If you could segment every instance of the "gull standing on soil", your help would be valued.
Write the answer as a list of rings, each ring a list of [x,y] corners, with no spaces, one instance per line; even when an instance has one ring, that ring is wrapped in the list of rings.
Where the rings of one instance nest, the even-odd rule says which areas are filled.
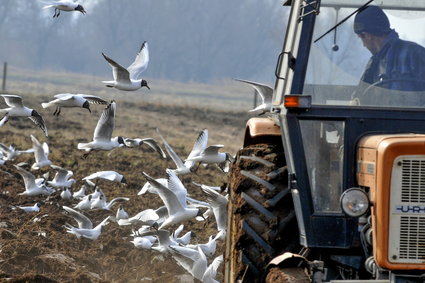
[[[41,103],[42,107],[45,108],[56,106],[56,109],[53,114],[55,116],[59,116],[61,112],[61,108],[64,107],[69,108],[73,107],[86,108],[91,114],[90,104],[102,104],[106,105],[108,103],[101,98],[97,96],[92,95],[80,94],[62,93],[54,96],[56,99],[46,103]]]
[[[112,134],[115,124],[115,120],[116,104],[113,100],[104,110],[100,118],[94,131],[93,141],[88,143],[78,143],[78,148],[86,151],[87,152],[83,157],[87,157],[91,150],[111,150],[117,147],[124,146],[124,141],[122,137],[118,137],[112,138]]]
[[[44,195],[48,196],[54,192],[55,192],[55,190],[45,185],[44,182],[36,182],[36,180],[35,176],[31,173],[20,167],[16,165],[13,166],[16,168],[23,179],[25,186],[25,191],[22,193],[17,194],[20,195],[33,196]]]
[[[72,195],[71,191],[69,187],[65,187],[61,193],[60,196],[63,200],[70,200],[72,199]]]
[[[159,131],[159,129],[156,129],[159,135],[162,140],[166,150],[168,154],[175,164],[177,168],[173,170],[176,174],[187,174],[194,171],[195,162],[189,160],[187,159],[192,158],[198,155],[206,148],[208,141],[208,130],[206,129],[202,130],[199,134],[189,155],[185,162],[183,163],[182,159],[177,155],[173,149],[164,138]]]
[[[164,152],[157,142],[152,138],[142,138],[144,139],[138,138],[133,138],[135,139],[129,138],[124,138],[124,142],[126,146],[126,147],[130,147],[143,146],[141,145],[146,144],[149,146],[155,151],[163,158],[164,158],[165,160],[166,156]]]
[[[113,171],[99,171],[83,178],[82,180],[88,180],[99,179],[103,179],[111,181],[120,183],[127,184],[127,182],[124,176],[121,174],[117,172]]]
[[[107,87],[116,88],[120,90],[129,91],[134,91],[144,86],[150,89],[148,85],[146,80],[140,78],[141,74],[147,69],[149,61],[149,56],[148,45],[146,40],[142,45],[133,63],[126,69],[103,53],[102,54],[103,56],[112,68],[114,80],[112,81],[102,81]]]
[[[84,197],[83,198],[78,204],[73,207],[76,208],[80,210],[90,210],[91,208],[92,196],[90,195],[88,195]]]
[[[125,211],[123,206],[121,205],[120,205],[117,211],[116,215],[116,219],[117,221],[123,219],[128,219],[129,217],[128,213]]]
[[[40,211],[41,203],[38,203],[38,202],[32,206],[15,206],[18,208],[28,213],[34,212],[38,212]]]
[[[43,167],[49,166],[53,163],[48,159],[49,151],[49,147],[47,143],[45,141],[42,145],[33,135],[30,135],[32,141],[33,147],[34,152],[35,162],[31,167],[31,169],[35,170],[39,169]]]
[[[25,150],[18,150],[12,145],[7,146],[1,143],[0,144],[0,151],[3,155],[2,159],[6,161],[11,160],[13,160],[20,155],[24,153],[33,153],[34,151],[34,149],[33,148]]]
[[[42,8],[44,9],[51,8],[55,8],[53,18],[58,17],[59,17],[60,13],[60,11],[64,11],[68,12],[73,11],[78,11],[82,13],[84,15],[86,12],[83,7],[83,6],[78,3],[77,0],[56,0],[47,1],[47,0],[42,2],[46,5]]]
[[[260,115],[271,111],[273,92],[273,88],[270,87],[266,85],[255,82],[239,79],[235,79],[235,80],[249,84],[253,87],[260,96],[261,98],[261,104],[256,107],[253,109],[248,111],[248,112],[256,114],[256,115]]]
[[[2,94],[1,96],[4,98],[5,102],[10,108],[0,109],[0,114],[5,114],[1,120],[0,118],[0,127],[4,125],[8,121],[9,117],[27,117],[35,124],[43,130],[45,136],[48,136],[47,129],[44,121],[41,115],[35,110],[27,107],[23,105],[22,101],[22,97],[15,95]]]
[[[81,199],[85,197],[86,196],[86,192],[87,186],[83,184],[80,189],[80,190],[77,191],[73,193],[72,197],[76,199]]]
[[[73,172],[69,170],[67,170],[59,166],[53,165],[53,164],[49,166],[57,171],[52,181],[47,181],[47,183],[53,187],[60,188],[68,188],[72,186],[75,182],[75,180],[74,179],[70,179],[71,176],[73,176]]]
[[[169,217],[160,225],[159,229],[165,228],[167,226],[180,223],[184,221],[188,220],[197,216],[201,216],[203,214],[199,208],[194,208],[188,207],[186,199],[187,195],[187,191],[180,180],[174,172],[167,168],[168,182],[168,187],[164,186],[144,172],[142,172],[147,179],[157,190],[160,197],[164,203],[168,211]]]
[[[65,227],[67,230],[67,232],[76,235],[77,238],[84,237],[92,240],[96,240],[101,234],[102,227],[108,224],[110,216],[106,218],[95,227],[93,229],[93,225],[89,218],[83,214],[67,206],[63,206],[63,209],[67,211],[74,219],[78,224],[78,228],[70,225],[71,224],[66,224]]]

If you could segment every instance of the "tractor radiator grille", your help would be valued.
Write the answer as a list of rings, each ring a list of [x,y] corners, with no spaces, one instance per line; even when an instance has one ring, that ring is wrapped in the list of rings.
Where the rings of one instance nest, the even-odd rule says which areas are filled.
[[[402,169],[401,192],[401,198],[402,202],[415,203],[425,202],[425,160],[402,160]]]
[[[414,156],[400,156],[394,160],[393,169],[391,176],[390,207],[389,246],[388,260],[393,263],[408,264],[421,264],[425,259],[425,156],[420,155]]]
[[[399,259],[409,259],[420,260],[425,259],[425,217],[416,217],[412,216],[410,217],[401,217],[400,236],[400,246]]]

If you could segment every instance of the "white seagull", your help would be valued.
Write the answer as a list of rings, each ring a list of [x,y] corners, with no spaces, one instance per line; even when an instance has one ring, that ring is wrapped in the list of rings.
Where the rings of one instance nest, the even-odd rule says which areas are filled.
[[[186,199],[187,195],[187,191],[180,180],[174,172],[167,168],[168,182],[168,187],[164,186],[144,172],[142,172],[147,179],[157,190],[160,197],[164,203],[168,211],[169,216],[165,220],[160,226],[159,229],[161,229],[169,225],[178,224],[182,222],[202,215],[201,209],[197,208],[188,207]]]
[[[112,134],[115,124],[115,120],[116,104],[113,100],[104,110],[100,118],[94,131],[93,141],[88,143],[78,143],[78,148],[86,151],[87,152],[84,156],[85,158],[89,154],[91,150],[110,150],[124,145],[124,141],[122,137],[118,137],[112,138]]]
[[[80,189],[80,190],[77,191],[73,193],[72,197],[76,199],[81,199],[85,197],[86,196],[86,192],[87,186],[83,184]]]
[[[226,162],[233,162],[234,160],[233,156],[226,152],[219,152],[220,149],[224,147],[224,145],[213,145],[206,147],[199,155],[187,158],[186,161],[199,162],[203,163],[204,164],[222,164]]]
[[[48,159],[49,151],[49,147],[47,143],[45,141],[42,145],[33,135],[30,135],[32,141],[33,147],[34,152],[35,162],[31,167],[31,169],[35,169],[36,170],[50,165],[53,163]]]
[[[38,203],[38,202],[32,206],[15,206],[18,208],[28,213],[35,212],[39,212],[41,205],[41,203]]]
[[[67,170],[59,166],[53,165],[53,164],[49,166],[57,171],[52,181],[47,181],[47,183],[53,187],[60,188],[68,188],[72,186],[76,181],[74,179],[70,179],[71,176],[73,176],[73,172],[69,170]]]
[[[116,219],[117,221],[123,219],[128,219],[129,217],[128,213],[127,213],[122,205],[120,205],[117,211],[116,215]]]
[[[118,215],[117,217],[117,221],[120,226],[124,226],[128,225],[137,224],[149,225],[150,226],[156,222],[159,218],[159,217],[155,211],[155,210],[151,209],[147,209],[138,213],[134,216],[129,218],[123,219],[124,218],[118,219]]]
[[[121,174],[115,171],[99,171],[83,178],[82,180],[88,181],[87,180],[99,179],[103,179],[115,182],[126,184],[127,182],[124,176]]]
[[[34,149],[33,148],[25,150],[19,150],[17,149],[12,145],[7,146],[1,143],[0,144],[0,151],[3,155],[2,159],[6,161],[11,160],[13,160],[20,155],[24,153],[33,153],[34,151]]]
[[[133,243],[136,248],[149,249],[152,247],[156,240],[156,238],[154,238],[147,236],[142,237],[138,236],[137,236],[131,241],[129,242]]]
[[[77,238],[84,237],[92,240],[96,240],[101,234],[102,227],[108,224],[110,216],[106,218],[95,227],[93,229],[93,225],[89,218],[77,211],[67,206],[62,206],[75,220],[78,224],[78,228],[70,225],[71,224],[66,224],[65,227],[67,230],[67,232],[76,235]]]
[[[158,194],[158,192],[154,186],[152,185],[147,181],[142,188],[137,194],[138,195],[143,195],[148,192],[154,194]],[[157,178],[159,179],[154,179],[158,182],[164,186],[168,187],[168,180],[165,178]]]
[[[141,146],[144,144],[148,145],[149,146],[155,151],[163,158],[164,158],[165,160],[166,156],[164,152],[157,142],[154,139],[150,138],[142,138],[144,139],[138,138],[133,138],[135,139],[129,138],[124,138],[124,144],[128,147],[132,147]]]
[[[254,108],[254,109],[247,111],[258,115],[260,115],[271,111],[273,92],[273,88],[270,87],[266,85],[260,83],[239,79],[235,79],[235,80],[249,84],[253,87],[260,96],[261,98],[261,104]]]
[[[96,209],[111,210],[112,206],[116,203],[122,201],[127,201],[130,199],[126,197],[117,197],[113,199],[109,202],[107,202],[106,197],[103,195],[99,195],[99,197],[95,199],[92,199],[92,200],[90,208],[92,209]]]
[[[181,158],[177,155],[173,149],[159,132],[159,129],[156,129],[159,135],[163,142],[165,148],[168,154],[171,158],[175,164],[177,168],[173,170],[176,174],[187,174],[195,170],[194,168],[195,162],[187,159],[189,159],[199,155],[206,147],[208,142],[208,130],[206,129],[202,130],[199,134],[189,155],[184,163]]]
[[[27,107],[23,105],[22,101],[22,97],[15,95],[1,94],[9,108],[0,109],[0,114],[5,114],[3,118],[0,121],[0,127],[4,125],[8,121],[9,117],[27,117],[35,124],[43,130],[45,136],[48,136],[47,129],[44,121],[41,115],[35,110]]]
[[[146,80],[140,78],[141,74],[147,69],[149,61],[149,56],[148,45],[146,40],[142,45],[133,63],[126,69],[103,53],[102,54],[112,68],[114,80],[112,81],[101,81],[108,87],[114,87],[120,90],[129,91],[133,91],[145,86],[149,89],[151,88],[148,85]]]
[[[22,168],[16,165],[13,166],[16,168],[23,179],[25,186],[25,191],[21,193],[17,194],[20,195],[32,196],[45,195],[47,196],[51,194],[56,191],[55,190],[51,188],[46,186],[43,182],[40,182],[40,180],[36,182],[35,176],[30,172],[29,172]]]
[[[86,195],[88,196],[83,197],[81,201],[76,205],[73,207],[81,210],[90,210],[91,208],[92,196],[90,195]]]
[[[207,195],[207,200],[213,211],[217,226],[217,231],[221,231],[226,229],[227,215],[227,208],[228,200],[227,198],[216,191],[206,186],[202,188],[203,192]]]
[[[53,18],[58,17],[59,17],[60,13],[60,11],[64,11],[68,12],[73,11],[78,11],[82,13],[84,15],[86,12],[83,7],[83,6],[78,3],[77,0],[52,0],[50,1],[43,1],[46,5],[42,8],[44,9],[51,8],[55,8]]]
[[[64,200],[68,200],[72,199],[72,193],[69,187],[65,187],[61,193],[60,192],[60,197]]]
[[[97,96],[92,95],[80,94],[62,93],[54,96],[56,99],[46,103],[41,103],[42,107],[45,108],[56,106],[56,110],[54,111],[53,115],[59,116],[61,112],[61,108],[64,107],[68,108],[73,107],[78,107],[87,109],[91,114],[90,104],[106,104],[108,102]]]

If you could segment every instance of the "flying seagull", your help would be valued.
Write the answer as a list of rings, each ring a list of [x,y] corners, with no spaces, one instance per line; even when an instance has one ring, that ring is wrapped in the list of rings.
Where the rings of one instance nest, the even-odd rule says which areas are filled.
[[[102,81],[107,87],[116,88],[120,90],[129,91],[133,91],[145,86],[149,89],[151,88],[148,85],[146,80],[140,78],[141,74],[147,69],[149,61],[149,56],[148,45],[146,40],[142,45],[133,63],[126,69],[103,53],[102,54],[103,56],[110,65],[112,67],[114,80],[112,81]]]
[[[263,114],[267,112],[270,112],[272,103],[273,92],[273,88],[263,84],[246,80],[239,79],[235,79],[235,80],[246,83],[252,86],[257,92],[260,95],[262,103],[253,109],[248,111],[248,112],[253,113],[258,115]]]
[[[159,129],[156,129],[161,139],[168,154],[171,158],[175,164],[177,168],[173,170],[176,174],[186,174],[191,173],[194,169],[195,162],[188,160],[197,156],[206,148],[208,141],[208,129],[201,130],[199,134],[189,155],[184,163],[181,158],[177,155],[173,149],[164,138],[159,131]]]
[[[86,12],[83,7],[83,6],[78,3],[77,0],[57,0],[55,1],[43,1],[46,5],[42,8],[44,9],[51,8],[55,8],[53,18],[58,17],[59,17],[60,13],[60,11],[64,11],[68,12],[73,11],[78,11],[82,13],[84,15]]]
[[[9,108],[0,109],[0,114],[5,114],[1,120],[0,118],[0,127],[4,125],[8,121],[9,117],[27,117],[35,124],[42,129],[45,135],[48,136],[47,129],[44,121],[41,115],[35,110],[27,107],[23,105],[22,101],[22,97],[17,95],[1,94]]]
[[[111,150],[117,147],[124,146],[124,140],[122,137],[118,137],[112,138],[112,134],[115,124],[115,120],[116,104],[113,100],[104,110],[100,118],[94,131],[93,141],[88,143],[78,143],[77,148],[81,149],[86,151],[85,157],[93,150]]]
[[[53,115],[59,116],[61,112],[61,108],[64,107],[70,108],[71,107],[78,107],[87,109],[91,114],[90,104],[106,104],[108,102],[97,96],[91,95],[81,94],[61,93],[61,94],[54,95],[55,99],[49,102],[45,103],[41,103],[42,107],[45,108],[56,106],[56,110],[54,111]]]
[[[100,236],[101,232],[103,226],[107,225],[109,222],[110,216],[106,217],[103,221],[93,228],[93,225],[90,219],[83,214],[67,206],[63,206],[63,209],[67,211],[74,219],[78,224],[78,228],[70,225],[71,224],[66,224],[65,227],[67,230],[67,232],[76,235],[77,238],[84,237],[92,240],[96,240]]]
[[[35,170],[51,165],[52,163],[48,158],[49,152],[49,148],[47,143],[45,141],[42,145],[33,135],[30,135],[31,137],[32,142],[34,151],[35,162],[32,166],[31,169],[35,169]]]
[[[25,191],[21,193],[17,194],[19,195],[32,196],[45,195],[47,196],[55,192],[55,190],[51,188],[46,186],[43,182],[39,182],[32,173],[16,165],[13,166],[16,168],[23,179],[25,186]]]

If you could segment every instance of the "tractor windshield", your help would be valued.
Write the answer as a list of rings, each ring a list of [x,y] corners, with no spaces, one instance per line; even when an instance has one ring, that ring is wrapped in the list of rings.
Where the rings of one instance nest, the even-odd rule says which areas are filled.
[[[354,14],[336,28],[315,42],[312,42],[304,88],[304,93],[312,96],[314,104],[390,107],[425,107],[425,47],[425,1],[393,1],[374,1],[369,5],[382,5],[367,8],[358,13]],[[316,19],[313,41],[317,39],[368,1],[350,1],[322,0],[319,14]],[[403,2],[415,2],[416,7]],[[352,4],[358,2],[357,6]]]

